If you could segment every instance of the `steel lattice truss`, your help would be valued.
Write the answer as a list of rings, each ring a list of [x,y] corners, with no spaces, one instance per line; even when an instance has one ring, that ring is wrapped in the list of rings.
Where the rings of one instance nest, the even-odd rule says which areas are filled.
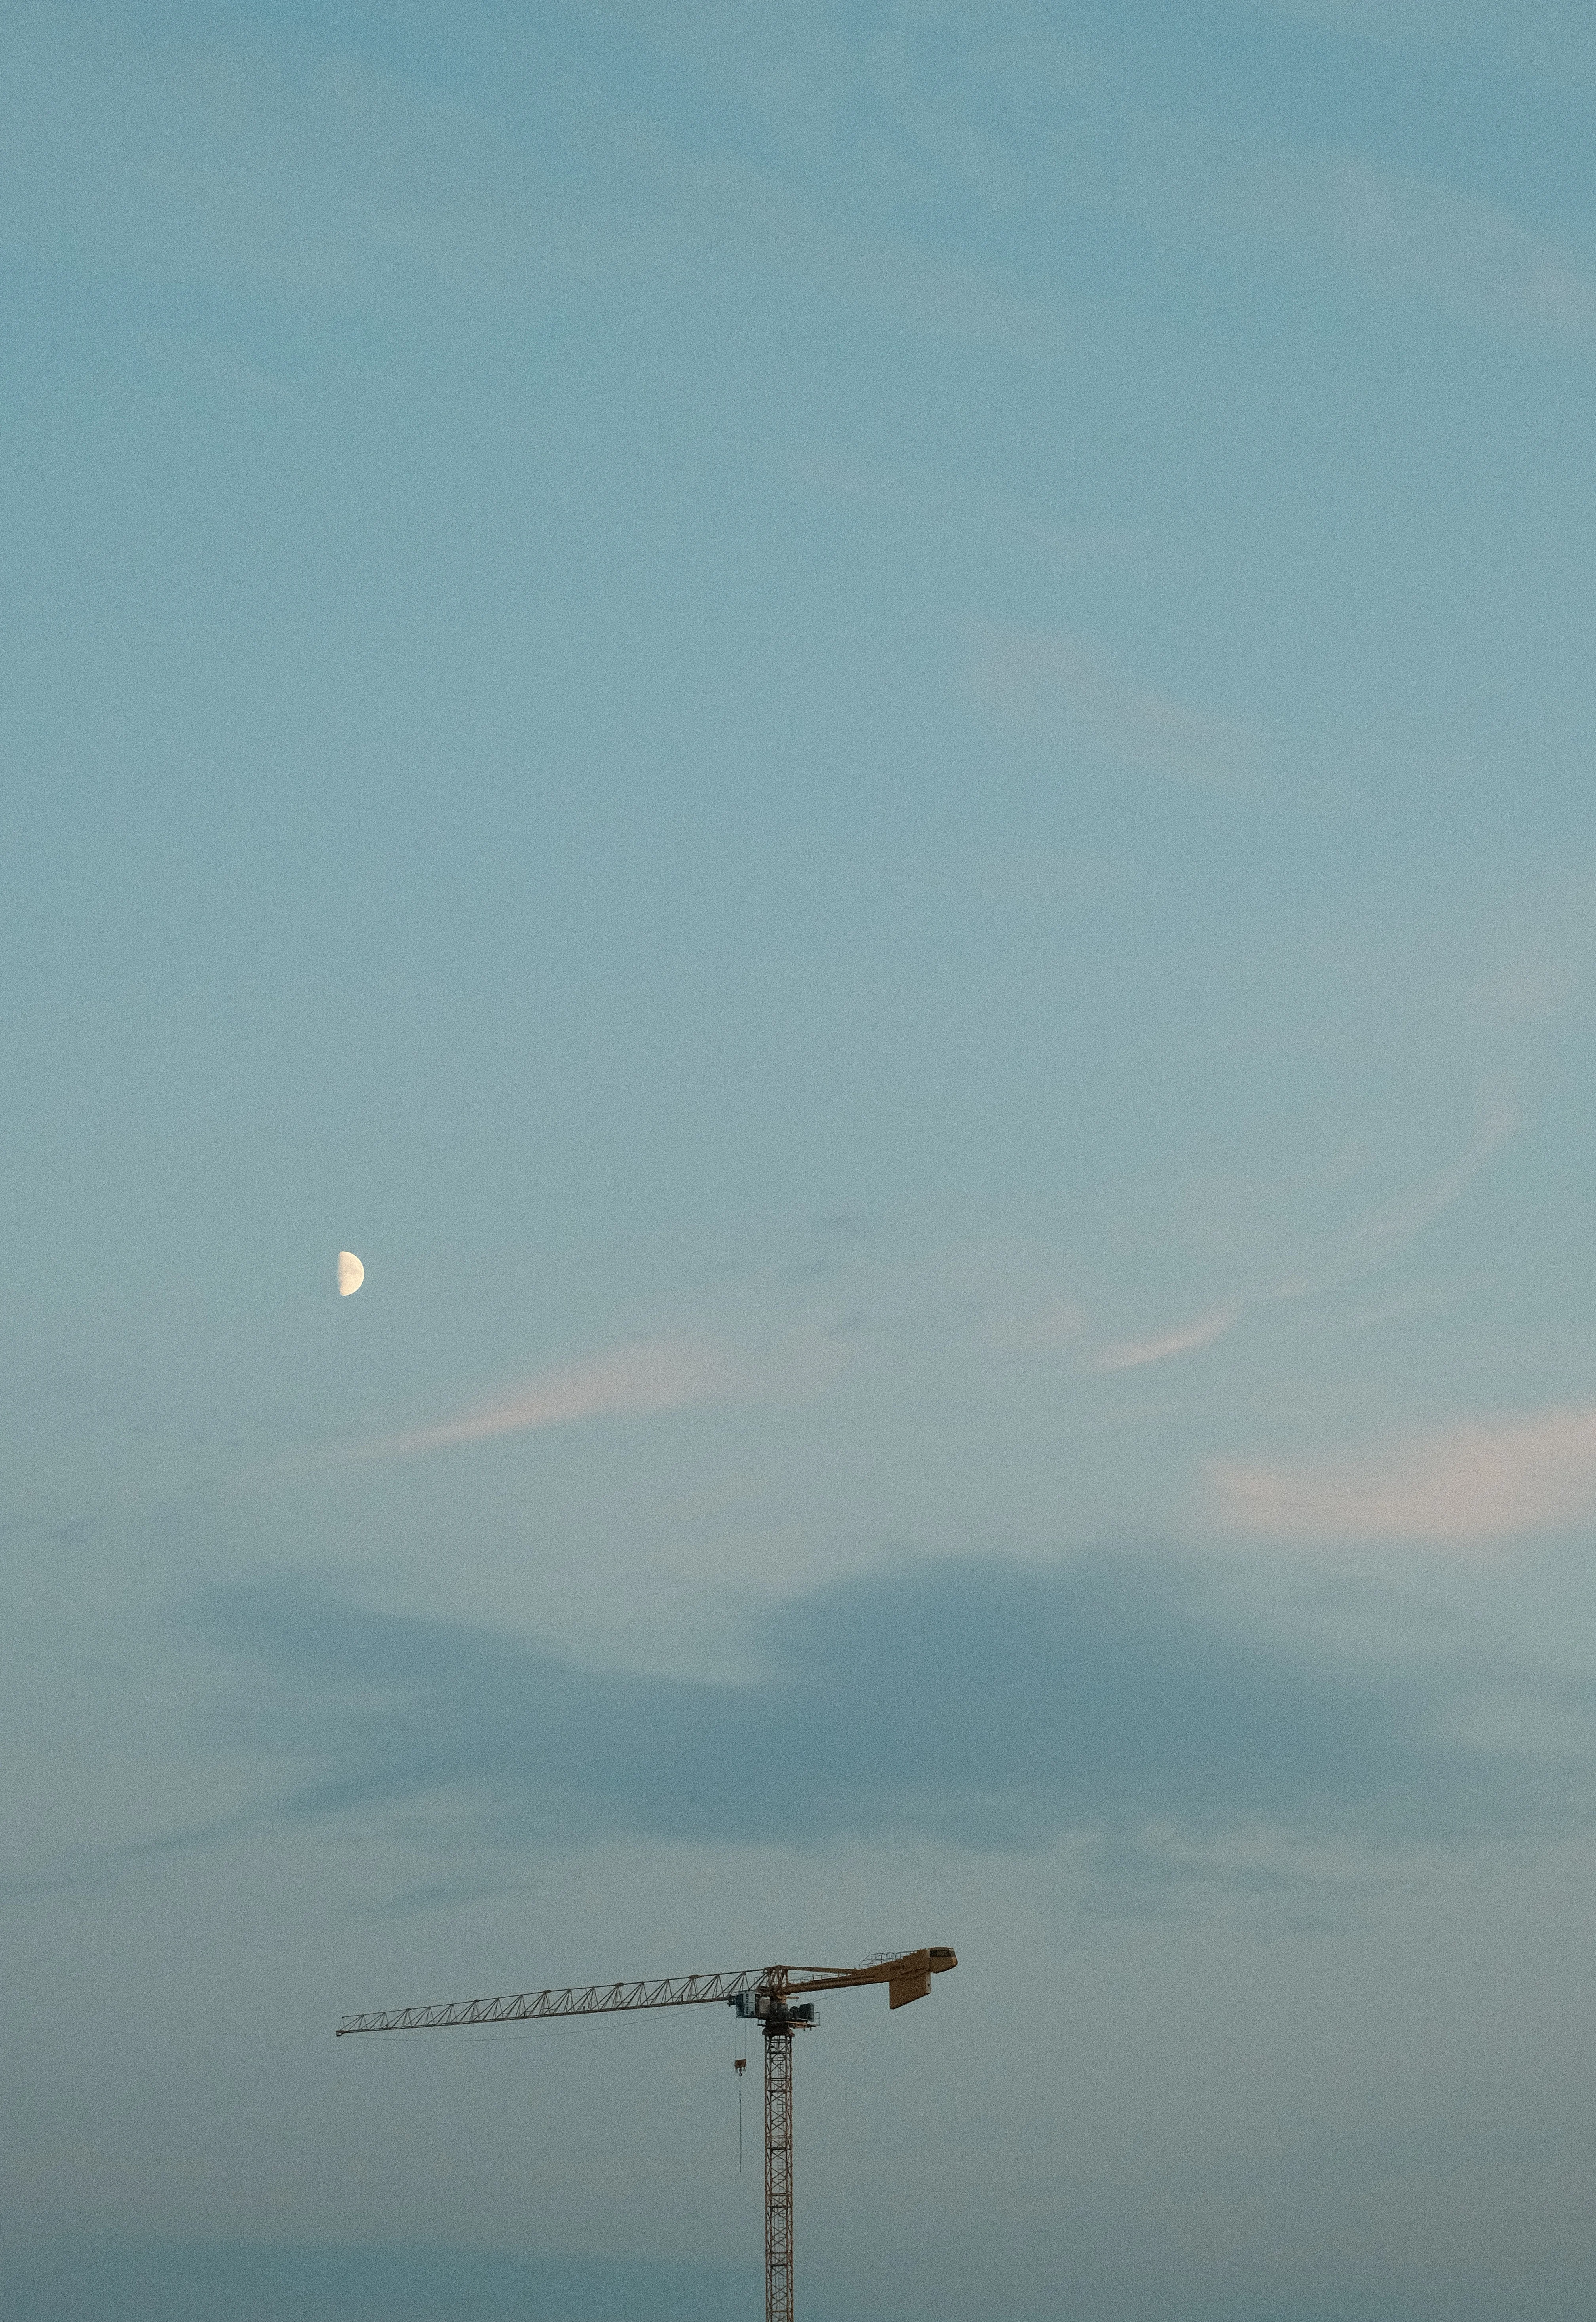
[[[504,2023],[632,2009],[730,2002],[760,1986],[769,1971],[754,1969],[718,1973],[527,1993],[367,2013],[348,2017],[337,2028],[339,2034]]]
[[[766,2322],[794,2322],[793,2248],[792,2031],[785,2025],[767,2025],[764,2035]]]

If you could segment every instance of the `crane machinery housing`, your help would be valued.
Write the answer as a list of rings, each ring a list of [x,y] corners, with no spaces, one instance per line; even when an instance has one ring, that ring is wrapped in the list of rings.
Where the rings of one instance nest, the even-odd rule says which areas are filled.
[[[792,2043],[794,2032],[813,2027],[816,2019],[812,1994],[884,1982],[893,2010],[927,1995],[932,1977],[957,1965],[956,1954],[945,1946],[874,1955],[853,1970],[786,1966],[536,1992],[380,2011],[347,2017],[337,2028],[337,2036],[519,2022],[629,2010],[720,2003],[760,2025],[764,2045],[764,2108],[766,2322],[794,2322],[793,2235]]]

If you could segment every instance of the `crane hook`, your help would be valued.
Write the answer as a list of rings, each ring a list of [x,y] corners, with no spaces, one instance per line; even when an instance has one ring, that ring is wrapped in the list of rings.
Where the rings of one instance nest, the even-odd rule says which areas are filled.
[[[746,2036],[745,2025],[740,2019],[734,2026],[734,2064],[736,2078],[738,2118],[738,2172],[743,2173],[743,2083],[747,2066],[747,2056],[743,2051]]]

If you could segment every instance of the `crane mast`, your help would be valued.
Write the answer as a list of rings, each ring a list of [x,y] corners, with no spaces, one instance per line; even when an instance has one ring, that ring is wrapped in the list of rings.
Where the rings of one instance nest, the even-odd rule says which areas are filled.
[[[793,2235],[792,2025],[767,2020],[764,2028],[764,2114],[766,2322],[794,2322]]]
[[[792,2043],[794,2032],[815,2026],[814,2001],[802,1995],[877,1983],[888,1985],[889,2007],[896,2009],[928,1994],[932,1976],[957,1965],[956,1954],[944,1946],[876,1955],[852,1970],[778,1966],[543,1991],[377,2011],[349,2016],[337,2026],[337,2035],[489,2025],[670,2007],[724,2003],[760,2025],[764,2047],[764,2132],[766,2322],[794,2322],[793,2224]]]

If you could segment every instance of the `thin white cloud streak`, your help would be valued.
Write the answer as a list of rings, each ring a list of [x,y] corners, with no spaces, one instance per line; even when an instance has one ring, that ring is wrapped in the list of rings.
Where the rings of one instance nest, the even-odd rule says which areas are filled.
[[[1326,1293],[1377,1267],[1424,1229],[1457,1199],[1473,1177],[1515,1130],[1518,1118],[1504,1107],[1491,1111],[1460,1159],[1430,1183],[1354,1228],[1336,1261],[1318,1273],[1293,1278],[1231,1302],[1192,1322],[1147,1339],[1108,1347],[1083,1366],[1089,1373],[1105,1374],[1136,1368],[1194,1352],[1215,1343],[1250,1312]]]
[[[32,263],[86,265],[154,284],[210,283],[369,306],[424,293],[445,311],[523,312],[679,265],[748,267],[932,334],[1048,354],[1076,339],[1066,274],[1024,290],[1009,221],[1051,222],[1061,239],[1082,214],[1126,221],[1154,242],[1284,255],[1294,281],[1331,265],[1378,291],[1533,345],[1596,347],[1596,288],[1580,251],[1472,193],[1336,146],[1280,143],[1143,105],[1135,53],[976,15],[962,38],[927,38],[909,22],[895,30],[789,23],[806,13],[700,8],[652,12],[647,38],[683,55],[738,129],[719,145],[672,130],[670,105],[620,91],[535,30],[501,39],[500,87],[429,98],[405,78],[310,39],[292,69],[243,30],[226,41],[150,36],[134,11],[16,10],[0,93],[0,242]],[[1238,740],[1212,713],[1146,694],[1128,727],[1130,744],[1202,782]],[[1591,41],[1572,20],[1530,44],[1565,76],[1577,40],[1589,77]],[[951,215],[1000,238],[996,257],[934,221]],[[498,117],[503,86],[533,92],[534,111]]]
[[[364,1445],[357,1457],[405,1457],[604,1416],[644,1415],[719,1401],[802,1399],[825,1390],[848,1360],[835,1329],[814,1321],[732,1358],[707,1338],[679,1335],[634,1341],[611,1351],[541,1371],[511,1393],[454,1418]],[[1083,1363],[1087,1373],[1108,1375],[1148,1367],[1210,1347],[1253,1310],[1325,1289],[1382,1259],[1453,1201],[1514,1128],[1511,1115],[1491,1115],[1460,1160],[1428,1186],[1357,1229],[1338,1266],[1317,1278],[1296,1279],[1215,1309],[1194,1321],[1147,1338],[1111,1344]],[[982,1334],[1015,1351],[1044,1352],[1081,1334],[1087,1318],[1072,1300],[1055,1300],[1037,1311],[989,1316]]]
[[[716,1348],[680,1338],[631,1343],[612,1352],[544,1369],[509,1394],[451,1420],[388,1438],[368,1447],[368,1456],[406,1456],[598,1417],[652,1413],[732,1397],[738,1390],[738,1381]]]
[[[1596,1406],[1555,1406],[1527,1415],[1471,1421],[1372,1451],[1318,1461],[1274,1466],[1221,1459],[1208,1463],[1204,1476],[1217,1522],[1232,1529],[1281,1540],[1329,1544],[1389,1542],[1457,1547],[1570,1528],[1596,1519]]]
[[[1341,1263],[1320,1281],[1306,1286],[1325,1289],[1380,1262],[1410,1240],[1455,1201],[1476,1175],[1517,1130],[1518,1118],[1508,1107],[1496,1106],[1486,1114],[1465,1152],[1453,1166],[1410,1195],[1364,1221],[1351,1233]]]
[[[1561,339],[1589,339],[1596,327],[1596,288],[1572,252],[1488,203],[1451,187],[1384,169],[1361,153],[1340,156],[1329,173],[1326,197],[1329,226],[1345,251],[1397,288],[1421,287],[1456,316],[1498,329]]]
[[[1253,726],[1140,685],[1119,673],[1096,648],[1069,633],[980,626],[967,676],[973,697],[990,711],[1069,746],[1094,751],[1122,769],[1226,792],[1254,787],[1263,753],[1263,734]]]
[[[88,264],[152,284],[207,283],[373,306],[423,288],[448,311],[516,312],[684,264],[778,269],[823,299],[880,312],[926,334],[1047,352],[1064,343],[1056,298],[1026,298],[994,270],[901,225],[892,202],[840,203],[801,168],[754,164],[739,138],[718,149],[670,134],[669,105],[634,104],[588,70],[552,67],[546,37],[525,31],[501,41],[501,66],[534,94],[511,122],[501,117],[495,90],[432,96],[396,71],[339,53],[335,42],[307,37],[292,74],[244,29],[226,41],[151,38],[129,13],[96,14],[91,37],[47,8],[24,27],[0,87],[0,246],[37,262]]]
[[[1235,1324],[1242,1311],[1238,1306],[1220,1309],[1191,1324],[1149,1339],[1126,1343],[1105,1349],[1086,1367],[1094,1373],[1111,1373],[1141,1367],[1201,1348],[1213,1343]]]
[[[1482,976],[1469,997],[1476,1018],[1491,1030],[1514,1029],[1559,1013],[1578,988],[1580,978],[1573,965],[1541,950],[1522,955],[1495,973]]]

